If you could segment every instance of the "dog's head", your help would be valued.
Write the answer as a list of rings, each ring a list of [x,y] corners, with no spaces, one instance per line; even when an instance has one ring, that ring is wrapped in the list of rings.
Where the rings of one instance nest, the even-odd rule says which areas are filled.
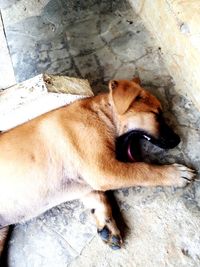
[[[162,148],[172,148],[179,144],[180,140],[179,136],[166,124],[162,115],[162,108],[160,103],[158,99],[140,86],[140,80],[136,78],[131,81],[123,80],[112,80],[109,84],[110,94],[119,125],[118,128],[118,134],[122,135],[126,133],[135,134],[144,138],[145,138],[154,144]]]

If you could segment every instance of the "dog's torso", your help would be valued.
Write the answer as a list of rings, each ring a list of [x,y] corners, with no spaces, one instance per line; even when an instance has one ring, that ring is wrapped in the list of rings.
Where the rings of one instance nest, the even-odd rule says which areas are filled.
[[[90,160],[92,157],[96,157],[96,151],[100,150],[103,142],[114,146],[114,137],[113,122],[104,111],[102,101],[107,105],[106,95],[76,101],[72,104],[53,111],[43,115],[29,122],[15,128],[5,133],[2,133],[0,137],[0,201],[0,226],[16,223],[34,217],[50,208],[63,202],[81,197],[93,190],[93,185],[87,182],[87,177],[95,175],[92,170],[96,168]]]

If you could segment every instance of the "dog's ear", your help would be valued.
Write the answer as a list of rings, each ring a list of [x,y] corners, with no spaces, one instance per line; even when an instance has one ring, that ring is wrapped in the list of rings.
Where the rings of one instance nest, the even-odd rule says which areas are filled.
[[[139,77],[135,77],[131,80],[134,82],[138,84],[139,85],[141,85],[141,81]]]
[[[138,95],[140,90],[138,86],[133,86],[133,83],[129,81],[122,80],[118,81],[114,80],[111,80],[109,83],[109,87],[112,98],[117,111],[120,115],[124,114],[129,108],[130,106]]]

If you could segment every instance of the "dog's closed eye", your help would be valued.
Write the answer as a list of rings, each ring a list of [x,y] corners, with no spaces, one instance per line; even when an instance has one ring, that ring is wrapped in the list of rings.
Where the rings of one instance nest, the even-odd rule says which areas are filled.
[[[138,95],[135,99],[135,101],[139,101],[142,100],[142,96],[140,95]]]

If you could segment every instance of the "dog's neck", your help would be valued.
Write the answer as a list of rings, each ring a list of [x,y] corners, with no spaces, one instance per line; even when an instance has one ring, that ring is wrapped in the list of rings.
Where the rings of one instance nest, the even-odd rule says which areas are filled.
[[[109,128],[109,130],[113,132],[116,137],[120,136],[121,135],[125,132],[126,132],[126,126],[125,126],[120,123],[120,119],[118,114],[117,113],[112,99],[108,93],[106,93],[104,94],[98,95],[94,97],[93,105],[93,109],[98,115],[106,124]]]

